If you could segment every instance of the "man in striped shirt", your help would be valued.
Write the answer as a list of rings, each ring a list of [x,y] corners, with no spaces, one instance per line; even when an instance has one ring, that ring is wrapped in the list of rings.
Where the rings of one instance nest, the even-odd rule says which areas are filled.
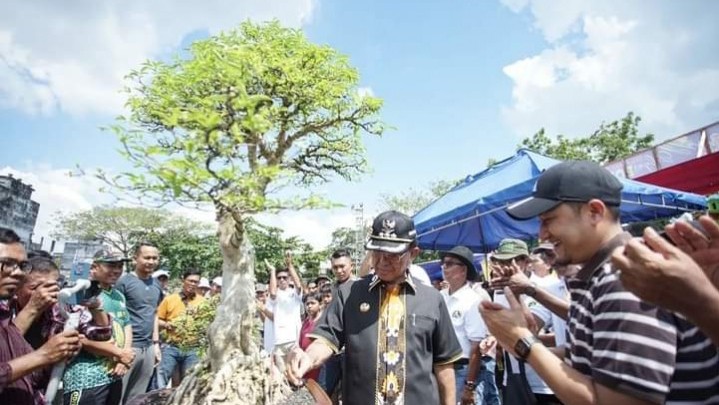
[[[509,310],[492,303],[483,303],[481,311],[490,331],[507,350],[527,360],[565,404],[702,404],[719,403],[719,358],[716,348],[706,336],[682,317],[644,302],[625,289],[610,262],[612,252],[627,243],[631,237],[623,232],[619,220],[619,206],[621,202],[621,183],[607,171],[594,163],[572,161],[559,164],[547,170],[540,176],[532,197],[510,206],[507,211],[512,217],[522,220],[538,216],[540,220],[540,238],[554,244],[558,264],[583,264],[582,269],[568,283],[571,295],[568,329],[569,342],[562,360],[541,344],[527,327],[524,309],[509,289],[505,289],[510,306]]]

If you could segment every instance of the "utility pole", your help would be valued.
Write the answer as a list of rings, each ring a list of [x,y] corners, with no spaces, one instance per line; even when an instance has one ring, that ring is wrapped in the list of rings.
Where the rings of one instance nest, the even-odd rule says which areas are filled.
[[[364,227],[364,212],[363,203],[359,203],[351,206],[352,211],[355,215],[356,225],[355,236],[354,259],[356,267],[358,268],[360,264],[361,259],[360,257],[364,247],[365,232]]]

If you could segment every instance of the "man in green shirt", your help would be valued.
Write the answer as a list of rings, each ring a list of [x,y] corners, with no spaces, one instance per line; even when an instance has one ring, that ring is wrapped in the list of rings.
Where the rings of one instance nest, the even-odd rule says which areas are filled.
[[[113,287],[122,273],[123,266],[127,259],[116,253],[106,250],[100,250],[94,256],[90,271],[91,278],[99,283],[102,290],[99,296],[103,308],[111,317],[113,342],[97,342],[83,341],[83,351],[66,367],[64,378],[64,405],[83,405],[87,404],[118,405],[122,396],[122,377],[128,370],[134,358],[132,347],[132,331],[129,314],[125,305],[125,297]]]

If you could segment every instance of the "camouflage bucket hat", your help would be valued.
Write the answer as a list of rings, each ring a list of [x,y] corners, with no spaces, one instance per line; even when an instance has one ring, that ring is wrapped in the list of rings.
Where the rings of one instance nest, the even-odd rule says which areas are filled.
[[[498,248],[494,252],[492,256],[499,260],[510,260],[522,256],[529,256],[528,247],[526,243],[520,240],[516,239],[503,239],[500,243]]]

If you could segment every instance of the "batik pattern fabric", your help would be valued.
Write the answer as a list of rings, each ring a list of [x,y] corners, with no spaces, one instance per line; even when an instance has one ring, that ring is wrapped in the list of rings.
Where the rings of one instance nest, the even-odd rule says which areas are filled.
[[[404,391],[406,379],[405,359],[406,353],[405,303],[404,296],[401,292],[402,286],[395,285],[383,287],[384,295],[380,307],[380,315],[378,332],[377,387],[377,395],[375,403],[379,405],[399,405],[404,404]]]

